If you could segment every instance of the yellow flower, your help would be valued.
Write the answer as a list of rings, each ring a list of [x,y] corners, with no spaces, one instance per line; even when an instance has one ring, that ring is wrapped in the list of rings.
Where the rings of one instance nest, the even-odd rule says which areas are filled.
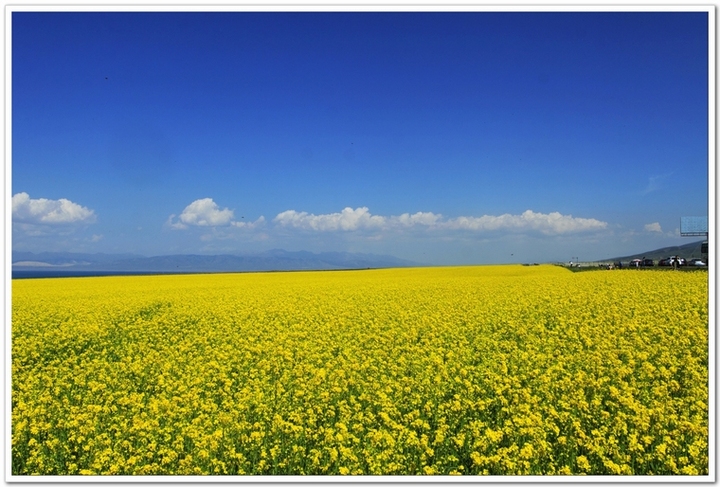
[[[13,280],[11,319],[11,454],[16,474],[263,475],[267,474],[480,475],[606,474],[707,475],[709,470],[708,352],[709,348],[708,275],[702,272],[571,272],[553,265],[382,269],[353,272],[300,272]]]
[[[577,457],[576,462],[579,469],[584,472],[588,472],[589,471],[591,467],[587,459],[584,455],[582,455]]]

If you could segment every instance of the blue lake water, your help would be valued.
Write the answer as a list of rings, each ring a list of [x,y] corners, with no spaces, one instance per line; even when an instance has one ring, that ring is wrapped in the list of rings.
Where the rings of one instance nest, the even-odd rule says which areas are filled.
[[[148,275],[171,274],[168,272],[162,272],[122,271],[104,271],[86,270],[82,271],[76,270],[12,270],[12,279],[45,278],[80,277],[115,276],[144,275]]]

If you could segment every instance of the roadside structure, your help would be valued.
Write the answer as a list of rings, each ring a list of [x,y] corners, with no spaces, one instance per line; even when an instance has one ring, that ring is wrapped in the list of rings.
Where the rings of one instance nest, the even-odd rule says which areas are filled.
[[[693,237],[702,236],[707,238],[709,234],[708,229],[708,216],[687,216],[681,217],[680,226],[680,232],[681,236]],[[706,264],[708,264],[708,242],[706,239],[701,245],[701,253]]]

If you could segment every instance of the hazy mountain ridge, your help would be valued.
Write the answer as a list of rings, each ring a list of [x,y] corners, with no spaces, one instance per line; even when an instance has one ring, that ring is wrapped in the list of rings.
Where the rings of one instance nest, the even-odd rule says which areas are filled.
[[[45,252],[37,253],[21,251],[12,251],[12,262],[14,266],[18,263],[23,262],[29,262],[42,263],[51,266],[71,266],[90,265],[115,261],[143,257],[137,254],[128,253],[118,254],[92,253],[56,252]]]
[[[234,255],[230,254],[209,255],[187,254],[168,255],[147,257],[134,254],[95,254],[64,252],[45,252],[41,253],[23,252],[12,252],[13,269],[31,269],[41,267],[45,269],[82,270],[164,272],[222,272],[245,271],[294,270],[317,270],[404,267],[419,266],[418,263],[385,255],[343,252],[329,252],[315,253],[304,251],[292,252],[278,249],[263,252]]]
[[[635,259],[647,258],[656,261],[675,255],[688,259],[695,258],[702,258],[701,245],[708,239],[705,239],[678,246],[671,246],[635,254],[607,259],[603,259],[602,262],[611,261],[615,262],[619,261],[623,262]]]
[[[428,265],[385,255],[344,252],[328,252],[314,253],[307,251],[286,251],[279,248],[262,252],[241,254],[219,254],[215,255],[183,254],[156,256],[148,257],[132,253],[118,254],[58,252],[43,252],[39,253],[16,251],[12,253],[12,270],[85,271],[150,272],[231,272],[256,271],[313,270],[352,269],[401,267],[414,267]],[[679,246],[672,246],[630,255],[600,260],[604,262],[628,261],[637,258],[648,258],[657,261],[672,255],[678,255],[687,259],[703,257],[701,246],[703,240]]]

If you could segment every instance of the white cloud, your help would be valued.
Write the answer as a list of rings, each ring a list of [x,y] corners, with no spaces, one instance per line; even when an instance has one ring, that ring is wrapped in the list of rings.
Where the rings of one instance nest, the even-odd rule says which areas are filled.
[[[180,229],[184,229],[190,226],[218,226],[229,225],[232,221],[234,215],[233,211],[227,208],[221,210],[215,202],[210,198],[204,198],[196,200],[188,205],[179,216],[179,222],[174,222],[174,214],[170,216],[167,223],[173,228]]]
[[[405,213],[399,216],[386,216],[372,215],[366,207],[354,209],[348,207],[339,213],[317,215],[289,210],[278,214],[272,221],[282,226],[310,230],[325,231],[373,229],[377,230],[400,229],[418,226],[435,229],[454,230],[465,230],[483,232],[506,230],[513,231],[533,230],[549,235],[565,234],[605,229],[608,223],[595,219],[579,218],[554,212],[547,214],[539,213],[528,210],[519,215],[504,214],[499,216],[486,215],[479,217],[462,216],[445,220],[442,215],[429,212],[418,212],[412,215]]]
[[[645,195],[664,189],[668,180],[672,177],[673,173],[667,173],[665,174],[655,175],[648,177],[648,182],[646,186],[641,192],[642,195]]]
[[[413,226],[419,224],[419,225],[432,226],[437,224],[442,219],[442,215],[429,212],[418,212],[412,215],[405,213],[399,216],[390,217],[390,222],[392,223],[401,225],[407,227]]]
[[[265,218],[261,215],[257,220],[253,222],[249,222],[235,221],[231,222],[231,225],[235,227],[242,228],[253,229],[265,223]]]
[[[194,201],[188,205],[178,217],[172,213],[164,225],[174,229],[186,229],[191,226],[202,227],[209,227],[216,233],[204,236],[203,239],[210,239],[219,238],[216,230],[223,227],[228,227],[250,229],[255,229],[265,224],[265,218],[261,216],[253,222],[241,221],[234,220],[234,211],[227,208],[222,209],[214,202],[212,198],[202,198]]]
[[[653,223],[647,224],[644,227],[645,231],[652,232],[656,232],[661,233],[662,231],[661,226],[658,221]]]
[[[539,231],[545,234],[564,234],[603,229],[607,227],[607,223],[596,219],[578,218],[568,215],[563,215],[558,212],[554,212],[547,214],[539,213],[527,210],[519,215],[505,214],[498,216],[485,215],[481,217],[458,217],[447,221],[443,226],[452,229],[462,229],[480,231],[509,230],[532,230]]]
[[[356,230],[363,228],[383,228],[386,224],[386,217],[374,216],[370,214],[367,207],[358,208],[354,210],[347,206],[342,212],[329,214],[319,215],[309,214],[306,212],[298,212],[294,210],[288,210],[277,215],[273,221],[283,226],[288,226],[296,228],[317,230],[322,231],[345,230],[345,231]]]
[[[35,199],[31,199],[27,192],[16,193],[12,198],[12,220],[21,223],[37,225],[62,225],[78,223],[91,223],[95,221],[96,217],[93,210],[89,209],[64,198],[57,200],[51,200],[43,198]]]

